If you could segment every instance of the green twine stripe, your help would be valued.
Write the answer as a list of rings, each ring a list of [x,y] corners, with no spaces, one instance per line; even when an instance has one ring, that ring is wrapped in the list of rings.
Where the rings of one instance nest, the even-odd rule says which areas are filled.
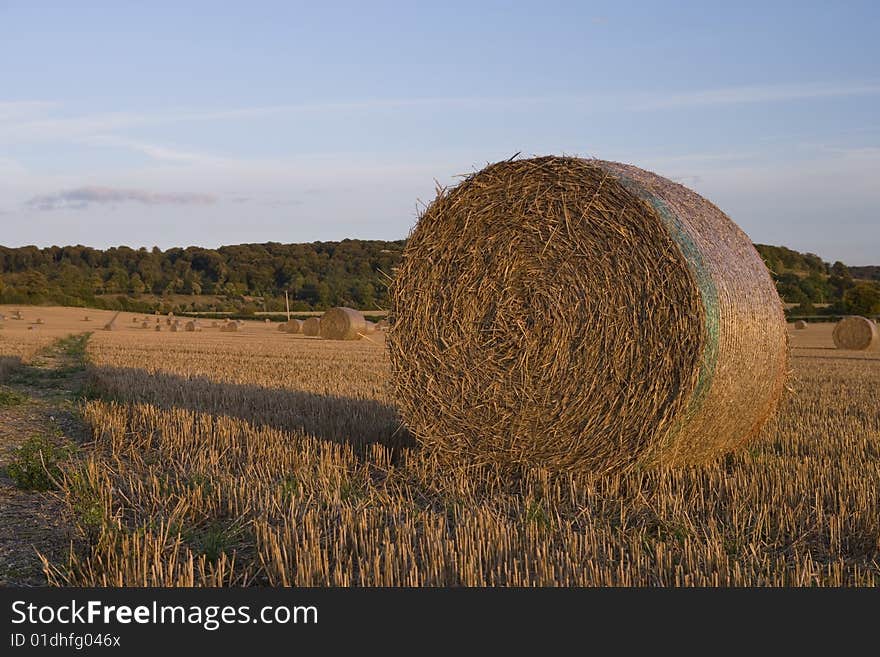
[[[670,235],[681,251],[700,291],[705,316],[704,331],[706,340],[696,387],[688,408],[688,416],[698,410],[711,385],[714,376],[718,358],[720,333],[720,311],[717,288],[704,259],[700,251],[681,220],[663,200],[632,179],[619,174],[619,179],[625,189],[653,207],[664,223]]]

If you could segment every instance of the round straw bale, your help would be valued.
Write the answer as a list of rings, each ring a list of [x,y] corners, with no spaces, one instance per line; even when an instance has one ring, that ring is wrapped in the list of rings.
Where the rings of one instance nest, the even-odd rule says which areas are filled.
[[[155,326],[155,331],[160,332],[162,331],[162,325],[158,323]]]
[[[631,165],[567,157],[543,157],[494,163],[438,196],[422,214],[408,241],[391,290],[394,325],[388,333],[394,390],[404,422],[423,444],[441,455],[477,463],[532,464],[550,469],[608,471],[645,465],[703,463],[750,440],[774,410],[783,390],[787,366],[787,332],[782,306],[768,271],[746,235],[720,209],[687,188]]]
[[[310,317],[303,321],[301,328],[302,334],[306,336],[317,336],[320,334],[321,318],[317,317]]]
[[[284,322],[279,325],[279,331],[282,331],[286,333],[295,334],[301,333],[302,331],[303,321],[296,319],[291,319],[285,322]]]
[[[241,328],[239,324],[233,321],[229,321],[222,326],[220,330],[226,332],[238,332]]]
[[[358,340],[366,333],[366,321],[362,312],[346,307],[336,307],[325,312],[320,321],[320,336],[325,339],[344,340]]]
[[[178,332],[182,330],[182,329],[181,325],[179,321],[173,321],[170,325],[170,331],[173,332]]]
[[[202,331],[202,327],[198,320],[190,320],[185,325],[185,330],[188,332],[198,332]]]
[[[90,316],[86,315],[83,320],[83,321],[87,322],[91,321]]]
[[[141,328],[144,329],[148,329],[150,326],[150,322],[145,319],[141,324]]]
[[[371,334],[375,333],[378,329],[377,328],[377,324],[368,320],[365,323],[365,329],[364,334]]]
[[[37,318],[34,322],[38,325],[42,325],[45,323],[43,319],[41,318]]]
[[[798,330],[806,329],[808,325],[806,321],[802,320],[797,320],[794,324],[794,328]]]
[[[212,328],[216,328],[220,326],[219,322],[215,320],[216,321],[212,321],[210,325],[211,327]]]
[[[833,331],[833,338],[835,346],[839,349],[856,350],[865,350],[877,348],[880,344],[880,338],[878,338],[878,329],[875,323],[869,319],[861,316],[847,316],[840,320],[836,325]]]

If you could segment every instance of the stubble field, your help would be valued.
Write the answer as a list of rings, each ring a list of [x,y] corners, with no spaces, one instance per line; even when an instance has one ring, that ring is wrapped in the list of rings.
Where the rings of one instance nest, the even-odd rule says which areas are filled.
[[[80,585],[467,585],[879,585],[880,570],[880,352],[850,352],[833,349],[830,323],[791,332],[791,389],[777,415],[748,449],[703,467],[600,477],[442,465],[416,446],[399,421],[388,393],[389,368],[381,333],[351,344],[277,333],[276,326],[250,322],[241,333],[170,333],[141,328],[123,313],[116,331],[100,331],[110,312],[28,308],[22,321],[4,321],[0,336],[0,386],[22,358],[26,362],[59,337],[89,331],[85,383],[78,395],[86,441],[62,466],[58,484],[70,553],[45,559],[49,583]],[[40,329],[27,331],[28,318],[45,317]]]

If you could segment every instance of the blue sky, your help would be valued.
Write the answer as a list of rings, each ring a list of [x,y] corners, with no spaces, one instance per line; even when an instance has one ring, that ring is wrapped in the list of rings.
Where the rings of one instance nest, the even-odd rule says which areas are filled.
[[[681,181],[722,207],[755,241],[789,246],[853,264],[880,264],[880,10],[877,3],[547,2],[340,3],[252,2],[49,3],[0,1],[0,244],[173,246],[405,237],[415,221],[420,202],[431,201],[435,186],[512,154],[564,153],[626,161]]]

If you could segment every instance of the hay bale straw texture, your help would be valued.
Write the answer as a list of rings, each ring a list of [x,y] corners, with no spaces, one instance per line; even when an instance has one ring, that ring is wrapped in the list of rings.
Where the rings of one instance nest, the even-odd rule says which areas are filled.
[[[388,333],[394,391],[404,421],[421,442],[441,455],[478,463],[527,463],[558,470],[614,471],[645,465],[675,465],[704,462],[747,442],[774,411],[783,389],[787,368],[787,330],[782,306],[769,273],[747,236],[718,208],[689,189],[646,171],[625,164],[567,157],[542,157],[494,163],[438,196],[422,214],[409,239],[391,289],[393,326]]]
[[[807,328],[808,326],[807,322],[803,320],[799,320],[794,323],[794,328],[798,330],[802,330]]]
[[[321,318],[315,317],[310,317],[303,321],[301,329],[304,336],[318,336],[320,333]]]
[[[834,344],[838,349],[857,350],[877,349],[880,345],[877,325],[870,319],[860,316],[849,316],[844,318],[836,324],[833,333]]]
[[[325,312],[321,318],[319,335],[324,339],[343,340],[359,340],[366,332],[366,321],[363,314],[359,311],[348,307],[336,307]]]

